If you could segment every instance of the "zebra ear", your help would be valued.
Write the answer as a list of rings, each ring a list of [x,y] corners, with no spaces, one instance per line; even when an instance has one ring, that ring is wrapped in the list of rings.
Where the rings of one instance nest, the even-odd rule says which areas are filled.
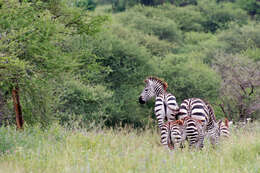
[[[163,86],[165,91],[167,90],[168,86],[167,82],[163,82]]]
[[[225,118],[225,126],[228,127],[229,127],[229,122],[227,118]]]
[[[148,79],[147,79],[143,81],[147,84],[146,85],[150,84],[151,81]]]

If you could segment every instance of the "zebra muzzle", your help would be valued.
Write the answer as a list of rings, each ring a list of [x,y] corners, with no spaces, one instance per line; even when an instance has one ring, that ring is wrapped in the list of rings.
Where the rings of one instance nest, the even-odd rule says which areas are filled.
[[[144,102],[141,96],[139,98],[139,103],[141,104],[145,104],[145,100]]]

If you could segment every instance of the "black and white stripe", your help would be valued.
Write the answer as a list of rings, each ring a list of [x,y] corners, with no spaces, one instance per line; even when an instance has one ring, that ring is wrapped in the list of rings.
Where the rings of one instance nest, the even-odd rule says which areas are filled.
[[[205,102],[206,105],[209,111],[209,118],[206,128],[207,137],[209,138],[211,144],[214,146],[218,144],[220,135],[220,127],[217,121],[216,120],[216,119],[213,107],[207,102]]]
[[[184,135],[189,144],[189,147],[194,147],[202,149],[204,145],[205,129],[205,125],[204,127],[202,121],[196,119],[188,116],[183,119],[184,124],[183,122]]]
[[[208,108],[206,104],[202,99],[196,98],[188,98],[190,99],[186,99],[181,103],[180,108],[178,115],[178,119],[182,119],[188,116],[201,121],[204,124],[202,125],[206,125],[209,119],[209,112]]]
[[[204,145],[205,129],[205,125],[204,128],[202,122],[191,117],[188,116],[183,119],[164,123],[162,127],[161,134],[161,140],[163,141],[167,141],[167,143],[163,143],[165,147],[171,150],[174,149],[179,148],[183,148],[186,139],[188,143],[190,148],[193,147],[200,149],[202,149]]]
[[[206,135],[209,139],[212,145],[216,145],[218,142],[220,134],[220,130],[217,122],[215,116],[214,111],[211,105],[207,102],[199,98],[188,98],[190,99],[186,99],[181,103],[180,108],[180,110],[178,114],[178,119],[182,119],[186,117],[191,117],[197,120],[200,120],[202,123],[203,128],[205,128]]]
[[[183,147],[183,144],[182,144],[185,138],[183,132],[183,122],[179,120],[175,121],[172,121],[164,123],[162,127],[161,134],[161,141],[165,147],[172,150],[172,149],[177,148]],[[166,143],[164,142],[165,140],[166,142]]]
[[[175,114],[177,113],[178,109],[178,104],[177,104],[175,96],[174,96],[170,93],[166,93],[166,92],[163,94],[161,94],[156,97],[155,102],[154,112],[156,117],[158,121],[158,125],[160,130],[165,121],[171,121],[176,120]]]
[[[230,136],[229,126],[229,122],[228,119],[225,119],[224,123],[221,119],[218,123],[220,133],[220,137],[229,138]]]
[[[176,120],[175,114],[176,115],[179,109],[175,96],[170,93],[166,92],[167,84],[167,83],[162,81],[159,79],[155,77],[149,77],[149,78],[145,80],[146,84],[146,86],[141,94],[139,98],[139,102],[142,104],[146,103],[149,100],[155,96],[155,103],[154,112],[156,117],[158,121],[158,125],[161,131],[163,125],[165,121],[169,121]],[[163,145],[167,143],[167,141],[163,141]]]

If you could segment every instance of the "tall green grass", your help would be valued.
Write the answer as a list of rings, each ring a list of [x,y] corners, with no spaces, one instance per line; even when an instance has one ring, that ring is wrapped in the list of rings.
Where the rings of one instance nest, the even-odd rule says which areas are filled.
[[[52,173],[63,172],[61,173],[71,172],[75,173],[79,172],[108,173],[147,172],[151,173],[182,172],[229,172],[233,172],[237,173],[242,172],[260,172],[260,129],[257,125],[242,129],[232,131],[232,137],[223,142],[214,150],[207,142],[205,148],[201,151],[190,151],[187,147],[183,150],[170,152],[161,146],[159,142],[160,138],[156,130],[147,129],[143,131],[136,130],[131,128],[126,128],[114,130],[112,129],[94,129],[90,130],[80,129],[65,129],[58,125],[54,125],[47,130],[42,130],[38,127],[29,127],[20,133],[11,127],[0,128],[0,173],[31,172],[45,172]]]

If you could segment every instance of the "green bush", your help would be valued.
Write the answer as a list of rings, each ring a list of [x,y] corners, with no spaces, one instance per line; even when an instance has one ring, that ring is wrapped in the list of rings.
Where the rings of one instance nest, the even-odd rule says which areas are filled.
[[[167,57],[161,62],[162,76],[165,80],[166,79],[169,86],[169,92],[173,93],[176,97],[179,103],[183,100],[187,98],[196,97],[200,98],[205,99],[212,102],[212,103],[217,101],[220,84],[220,78],[216,72],[198,60],[193,59],[184,55],[172,55]]]
[[[238,8],[231,3],[224,3],[218,4],[213,1],[208,2],[204,1],[201,1],[198,5],[200,9],[202,14],[206,19],[203,23],[204,30],[207,32],[215,32],[219,29],[226,29],[229,27],[229,23],[231,22],[235,22],[242,25],[242,24],[246,24],[248,17],[245,11]]]
[[[203,31],[203,24],[205,21],[206,20],[204,15],[200,12],[196,6],[188,6],[180,8],[181,7],[176,7],[168,4],[160,7],[162,9],[167,9],[163,14],[172,20],[176,21],[177,24],[180,29],[185,32],[190,31]]]
[[[93,122],[101,122],[107,118],[105,112],[107,105],[108,101],[112,98],[112,92],[106,89],[104,86],[98,85],[93,86],[89,85],[83,85],[80,81],[76,80],[69,80],[65,81],[61,89],[63,91],[59,95],[59,99],[57,108],[58,110],[58,118],[62,124],[70,124],[74,121],[79,121],[81,126],[85,126]]]
[[[77,0],[75,3],[77,8],[78,7],[79,7],[85,10],[93,10],[91,11],[95,10],[96,6],[97,6],[97,2],[94,0]]]
[[[113,0],[112,7],[113,12],[121,12],[126,10],[127,4],[127,0]]]
[[[258,24],[251,24],[241,27],[236,25],[230,28],[229,30],[221,32],[218,36],[219,40],[224,44],[225,44],[225,51],[228,53],[239,53],[239,52],[247,50],[248,48],[252,48],[257,47],[255,48],[260,48],[260,25]]]
[[[150,61],[151,54],[147,52],[146,48],[140,45],[132,39],[124,39],[117,36],[109,31],[97,35],[95,38],[89,38],[87,47],[89,51],[92,54],[100,58],[100,65],[109,67],[111,71],[109,73],[100,84],[104,85],[114,92],[112,98],[109,102],[107,107],[106,112],[108,116],[105,122],[106,125],[114,125],[122,123],[125,124],[133,124],[136,126],[143,126],[145,122],[149,116],[143,112],[149,111],[146,109],[140,109],[139,104],[137,100],[140,90],[137,89],[138,86],[143,85],[143,81],[145,77],[149,75],[154,69],[153,65]]]
[[[177,24],[172,20],[169,19],[165,17],[156,17],[150,16],[144,13],[136,13],[135,11],[131,11],[121,16],[121,20],[123,23],[135,28],[136,29],[141,31],[145,33],[145,34],[154,35],[158,37],[160,39],[164,39],[169,41],[178,43],[182,42],[182,39],[181,32],[178,28]],[[132,14],[136,14],[133,17]]]
[[[258,19],[260,19],[260,2],[257,0],[237,0],[237,2],[235,2],[239,5],[238,6],[247,11],[250,15],[254,16]]]
[[[195,5],[197,5],[197,0],[174,0],[173,3],[174,5],[179,6]]]

